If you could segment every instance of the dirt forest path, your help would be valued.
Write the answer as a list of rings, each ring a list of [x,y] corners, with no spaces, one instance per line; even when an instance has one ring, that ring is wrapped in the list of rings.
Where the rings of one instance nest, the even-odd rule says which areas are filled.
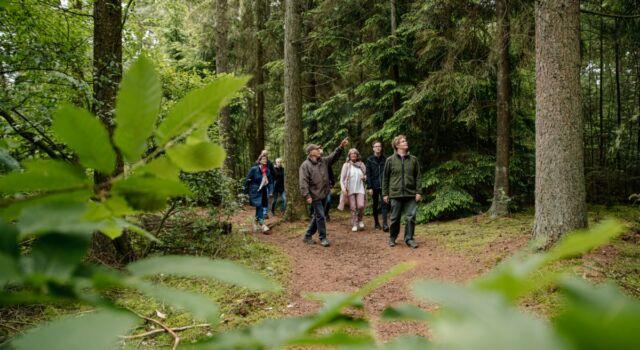
[[[420,247],[414,250],[406,246],[402,240],[403,230],[397,241],[397,246],[392,248],[387,245],[388,233],[373,229],[373,219],[369,216],[365,217],[366,230],[352,233],[347,212],[332,211],[332,221],[328,223],[328,236],[332,246],[325,248],[318,244],[318,236],[314,235],[315,245],[309,245],[302,242],[303,233],[306,228],[306,222],[288,223],[281,221],[279,217],[271,218],[266,222],[271,228],[269,235],[254,233],[261,241],[278,246],[288,255],[291,265],[291,277],[287,286],[288,304],[286,314],[291,316],[304,315],[319,310],[320,303],[305,299],[304,294],[311,292],[354,291],[400,262],[414,261],[418,264],[414,269],[394,279],[364,298],[365,313],[371,319],[378,338],[383,341],[402,334],[426,334],[425,326],[412,322],[378,322],[378,316],[387,306],[408,302],[416,302],[410,294],[410,283],[416,279],[432,279],[444,281],[463,282],[482,272],[475,259],[446,250],[422,235],[415,237]],[[252,233],[250,217],[252,212],[251,208],[243,210],[244,220],[234,220],[236,224]]]

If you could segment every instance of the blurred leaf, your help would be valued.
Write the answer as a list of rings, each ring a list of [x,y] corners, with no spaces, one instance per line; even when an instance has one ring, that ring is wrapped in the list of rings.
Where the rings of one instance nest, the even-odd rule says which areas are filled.
[[[20,232],[20,236],[23,237],[29,234],[40,234],[46,232],[69,233],[90,234],[103,228],[106,224],[101,221],[90,221],[86,219],[85,215],[87,211],[86,205],[80,203],[54,202],[35,205],[24,211],[19,217],[17,226]]]
[[[113,310],[104,309],[80,317],[69,316],[38,326],[34,329],[27,331],[10,343],[15,350],[30,349],[64,350],[75,349],[101,349],[110,350],[117,347],[120,335],[124,335],[138,323],[138,319],[133,314]]]
[[[20,249],[18,243],[18,232],[14,225],[7,224],[2,220],[0,218],[0,253],[4,254],[9,257],[18,257],[20,254]]]
[[[113,188],[115,192],[126,194],[132,193],[145,194],[149,194],[166,197],[186,195],[190,193],[188,188],[182,183],[178,181],[169,180],[156,177],[138,176],[135,175],[125,179],[115,182]]]
[[[6,283],[19,281],[21,279],[21,275],[19,267],[15,257],[10,256],[4,253],[0,253],[0,290],[3,289]]]
[[[427,321],[431,319],[431,315],[424,310],[414,305],[408,304],[403,304],[393,307],[389,307],[384,310],[381,316],[382,320],[400,320],[423,321]]]
[[[53,160],[30,160],[22,163],[26,170],[23,172],[16,171],[0,177],[0,193],[4,193],[9,194],[13,193],[39,191],[48,191],[82,187],[84,186],[88,187],[90,184],[89,178],[84,174],[82,170],[65,162]]]
[[[434,348],[428,340],[427,338],[420,336],[409,335],[407,336],[401,336],[394,339],[383,345],[382,348],[384,350],[414,350],[430,349]]]
[[[622,350],[640,349],[640,302],[623,294],[614,286],[610,284],[595,286],[578,279],[567,279],[561,283],[561,293],[566,296],[566,306],[554,321],[557,330],[577,349],[618,349]]]
[[[375,347],[374,339],[370,336],[366,335],[356,335],[339,332],[334,332],[329,334],[316,336],[306,336],[293,339],[288,342],[288,345],[297,346],[302,346],[321,345],[325,346],[338,345],[366,345],[370,347]]]
[[[24,259],[25,270],[31,273],[39,273],[50,277],[60,281],[65,281],[69,279],[74,271],[85,256],[90,242],[91,236],[85,236],[66,234],[54,233],[40,236],[35,242],[32,248],[30,255]]]
[[[151,136],[155,122],[159,112],[162,93],[160,80],[150,60],[144,56],[140,56],[132,65],[123,77],[116,101],[116,112],[115,116],[116,126],[114,133],[114,142],[121,151],[125,160],[131,163],[137,161],[146,149],[146,140]]]
[[[56,203],[60,202],[67,203],[72,203],[85,204],[94,193],[88,189],[82,189],[80,190],[32,197],[18,201],[0,209],[0,215],[3,219],[12,221],[17,219],[24,210],[31,207],[48,203]]]
[[[264,291],[275,291],[279,290],[279,286],[258,274],[230,261],[220,260],[213,260],[203,257],[177,256],[160,256],[146,259],[135,262],[127,266],[128,270],[133,274],[137,276],[150,276],[160,274],[175,275],[179,276],[192,277],[211,278],[243,287],[253,290]]]
[[[221,167],[225,158],[225,151],[221,146],[207,142],[199,142],[201,143],[187,144],[183,144],[172,147],[166,150],[168,157],[185,172],[196,172],[210,170],[216,168]]]
[[[550,262],[581,255],[590,251],[607,243],[612,239],[618,236],[624,232],[624,226],[619,222],[612,219],[604,221],[597,225],[587,230],[579,230],[565,235],[545,256],[545,261]]]
[[[443,308],[443,315],[435,319],[430,325],[438,342],[438,348],[455,350],[459,349],[498,350],[519,349],[523,350],[546,349],[566,349],[564,344],[546,323],[532,316],[520,312],[517,308],[509,306],[504,298],[497,293],[475,290],[454,285],[422,281],[413,284],[413,292],[415,296],[426,301],[435,302],[441,304]]]
[[[8,171],[14,171],[19,169],[20,167],[19,163],[10,155],[8,151],[3,148],[0,147],[0,173]]]
[[[140,174],[147,174],[155,176],[159,178],[167,180],[178,181],[180,173],[180,169],[165,156],[163,156],[154,159],[148,163],[142,166],[135,170],[135,173]]]
[[[244,86],[250,77],[242,77],[224,76],[217,79],[213,82],[202,88],[192,91],[174,105],[166,117],[161,123],[156,131],[156,134],[161,145],[165,144],[174,137],[182,134],[191,129],[196,129],[203,128],[212,123],[217,117],[221,108],[228,103],[233,96]]]
[[[175,289],[160,285],[156,285],[142,281],[130,281],[128,284],[145,294],[161,302],[166,303],[177,309],[184,309],[197,319],[203,320],[215,325],[219,322],[219,309],[216,303],[200,294]]]
[[[60,140],[69,146],[79,157],[80,161],[85,167],[94,169],[105,174],[110,174],[114,171],[116,162],[116,154],[112,147],[107,130],[100,120],[87,111],[83,109],[69,105],[66,105],[57,110],[54,114],[54,118],[52,124],[52,130]]]

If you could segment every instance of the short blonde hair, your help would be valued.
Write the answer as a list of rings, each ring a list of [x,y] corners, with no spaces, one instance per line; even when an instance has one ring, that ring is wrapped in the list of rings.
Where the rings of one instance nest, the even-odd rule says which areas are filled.
[[[392,142],[392,146],[394,150],[397,150],[397,146],[400,142],[400,141],[404,139],[406,142],[406,136],[401,134],[395,137]]]

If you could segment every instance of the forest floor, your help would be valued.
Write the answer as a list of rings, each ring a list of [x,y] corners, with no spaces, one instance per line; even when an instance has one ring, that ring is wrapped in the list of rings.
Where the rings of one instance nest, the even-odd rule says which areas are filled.
[[[386,307],[408,302],[415,303],[410,291],[411,283],[417,279],[431,279],[463,283],[489,270],[506,258],[527,247],[533,220],[533,211],[527,211],[494,220],[482,215],[447,221],[417,225],[415,239],[421,245],[415,251],[404,245],[401,232],[396,248],[387,247],[388,234],[374,229],[371,216],[365,216],[366,230],[351,233],[348,212],[332,211],[332,220],[328,225],[328,237],[332,244],[329,248],[304,244],[301,239],[308,222],[284,223],[278,215],[267,222],[271,228],[269,236],[253,232],[253,208],[245,207],[229,219],[233,224],[233,233],[225,236],[211,230],[212,220],[206,210],[186,208],[172,215],[157,235],[164,243],[149,250],[148,241],[136,241],[137,248],[149,254],[181,254],[206,256],[236,261],[280,283],[285,288],[279,293],[258,293],[208,280],[159,276],[157,281],[176,288],[195,291],[218,303],[221,309],[221,325],[216,329],[225,330],[247,326],[268,318],[304,315],[319,310],[319,303],[306,298],[309,292],[349,292],[357,289],[397,264],[408,261],[417,262],[414,269],[393,279],[364,298],[364,311],[374,327],[378,340],[384,341],[401,334],[428,334],[425,325],[420,323],[380,321],[379,315]],[[618,206],[613,208],[591,207],[589,215],[592,223],[606,217],[618,217],[629,227],[628,232],[608,245],[585,256],[556,264],[551,268],[576,274],[597,282],[610,278],[631,295],[640,298],[640,212],[637,207]],[[41,322],[65,315],[83,314],[92,310],[81,305],[33,305],[33,306],[0,308],[0,343]],[[118,304],[150,317],[161,318],[167,326],[176,327],[200,323],[184,311],[173,309],[162,303],[130,290],[116,290],[108,296]],[[531,294],[521,302],[521,307],[544,317],[552,316],[562,305],[557,293],[551,288]],[[173,339],[165,333],[154,337],[140,338],[122,343],[125,349],[153,349],[170,347]],[[216,331],[206,327],[190,329],[179,334],[185,343]],[[154,229],[161,218],[154,214],[144,226]],[[150,330],[154,325],[145,323],[131,333],[136,334]],[[436,306],[417,303],[430,311]]]
[[[482,215],[445,222],[437,222],[417,226],[415,238],[420,247],[414,250],[406,246],[402,241],[403,227],[396,247],[388,247],[388,233],[373,229],[373,219],[369,216],[365,217],[366,230],[352,233],[348,213],[333,210],[331,215],[332,221],[328,223],[328,237],[332,245],[326,248],[319,245],[317,235],[313,238],[317,244],[309,245],[302,242],[302,236],[306,228],[306,222],[286,223],[278,216],[267,221],[271,229],[268,236],[260,233],[253,234],[260,240],[281,249],[290,261],[290,277],[285,285],[287,305],[282,314],[292,316],[303,315],[317,311],[321,305],[305,297],[310,292],[347,292],[354,291],[400,262],[413,261],[417,263],[414,269],[390,281],[364,298],[365,313],[372,322],[379,340],[384,341],[402,334],[427,334],[424,324],[412,322],[381,322],[378,317],[386,307],[403,303],[418,303],[411,296],[411,283],[419,278],[463,283],[489,270],[505,258],[526,247],[530,237],[532,213],[526,212],[495,220]],[[611,278],[624,285],[629,293],[640,297],[640,234],[631,228],[629,233],[607,246],[597,250],[584,257],[556,264],[553,268],[582,275],[593,280]],[[522,301],[522,306],[542,316],[551,316],[560,304],[557,296],[552,289],[535,293]],[[594,207],[591,217],[597,219],[604,216],[615,216],[622,219],[631,227],[631,222],[638,219],[638,212],[636,208],[622,207],[606,210]],[[251,219],[252,207],[234,217],[234,225],[244,232],[253,232]],[[433,306],[421,305],[432,311]]]

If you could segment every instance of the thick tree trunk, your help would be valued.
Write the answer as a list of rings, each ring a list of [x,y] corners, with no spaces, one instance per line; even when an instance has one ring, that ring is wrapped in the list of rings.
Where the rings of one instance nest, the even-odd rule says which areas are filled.
[[[497,131],[495,176],[493,201],[490,210],[491,217],[497,217],[507,215],[510,192],[509,191],[509,153],[510,131],[510,114],[509,109],[510,101],[510,78],[509,55],[509,33],[510,27],[508,5],[507,0],[496,0],[496,7],[497,24],[496,39],[496,44],[498,52],[497,87]]]
[[[265,27],[265,18],[267,2],[264,0],[256,0],[255,8],[256,34],[255,39],[256,53],[255,82],[256,110],[256,127],[257,133],[256,144],[256,148],[260,150],[265,149],[265,97],[263,83],[264,85],[264,73],[263,69],[264,61],[264,48],[258,32],[263,31]]]
[[[534,235],[541,247],[547,247],[552,244],[563,234],[574,229],[586,227],[587,223],[584,174],[583,121],[581,110],[580,79],[579,21],[580,8],[578,0],[538,0],[536,4],[536,141],[536,171]]]
[[[228,7],[227,0],[216,0],[215,5],[215,36],[216,58],[216,73],[219,74],[229,72],[228,53]],[[220,137],[223,147],[226,152],[226,156],[224,164],[224,171],[231,176],[236,177],[237,154],[236,143],[233,133],[232,123],[230,115],[229,108],[226,107],[221,110],[219,117],[220,133]]]
[[[114,130],[113,119],[113,113],[117,91],[122,75],[122,8],[120,0],[95,0],[93,11],[94,24],[93,43],[93,93],[94,101],[93,110],[107,128],[111,136]],[[127,263],[135,260],[135,253],[131,245],[127,231],[111,242],[107,237],[99,233],[95,234],[92,246],[94,255],[102,255],[102,259],[115,260],[120,263]],[[117,151],[117,165],[114,174],[104,174],[96,173],[94,177],[97,184],[107,180],[110,176],[121,173],[123,169],[123,163],[121,155]],[[114,247],[116,257],[106,259],[106,255],[113,255]]]
[[[390,0],[391,12],[391,35],[394,36],[396,35],[397,27],[397,0]],[[392,101],[392,110],[394,114],[400,109],[400,97],[398,93],[394,93]],[[391,68],[392,80],[397,84],[399,84],[399,68],[397,64],[393,64]],[[393,42],[395,45],[395,38]]]
[[[285,218],[290,221],[300,219],[305,211],[306,206],[299,192],[298,169],[304,159],[303,154],[302,106],[301,73],[301,21],[300,4],[299,0],[285,0],[284,72],[285,129],[288,134],[284,142],[285,164],[285,189],[288,194],[288,200]]]

